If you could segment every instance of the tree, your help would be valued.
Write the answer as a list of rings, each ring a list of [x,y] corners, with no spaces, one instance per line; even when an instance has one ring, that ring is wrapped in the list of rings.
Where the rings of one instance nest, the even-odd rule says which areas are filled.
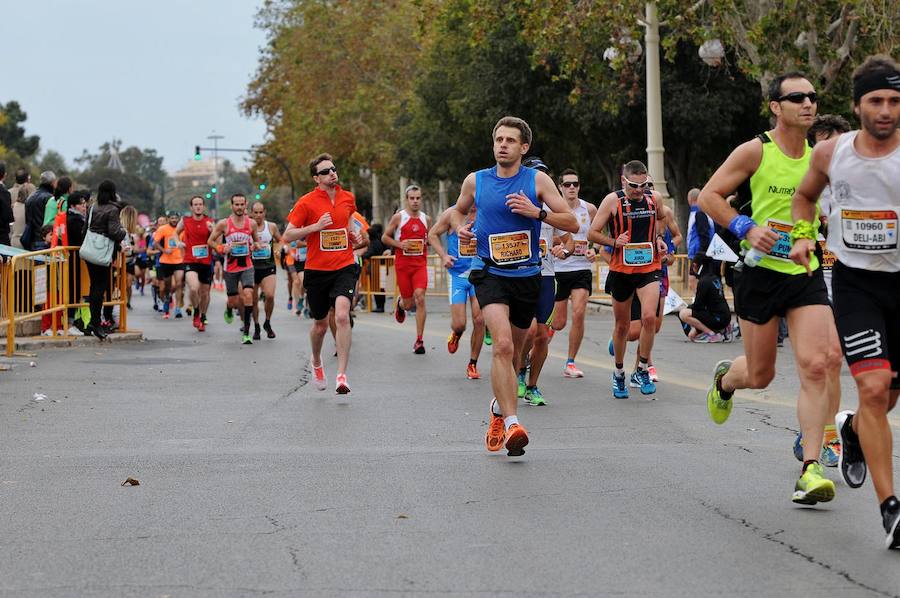
[[[19,125],[27,120],[27,115],[16,101],[9,101],[4,105],[0,105],[0,146],[4,147],[6,151],[16,153],[21,159],[26,160],[35,155],[39,146],[39,136],[35,135],[26,136],[24,127]]]
[[[285,159],[305,180],[307,161],[320,152],[329,151],[337,157],[346,175],[352,175],[356,166],[363,165],[379,171],[394,166],[397,132],[394,125],[411,90],[418,50],[413,24],[419,20],[419,3],[413,0],[270,0],[258,13],[257,26],[267,31],[269,40],[242,105],[246,114],[261,116],[268,125],[269,137],[262,148]],[[276,166],[258,153],[255,167],[273,173],[273,182],[284,183]]]
[[[156,199],[164,192],[167,175],[162,168],[162,159],[154,149],[141,149],[135,146],[122,150],[122,140],[115,140],[100,145],[98,153],[93,154],[85,150],[75,161],[81,170],[77,172],[75,178],[79,185],[85,185],[95,190],[100,182],[106,179],[113,180],[116,184],[118,193],[123,200],[134,205],[140,212],[155,213]],[[113,149],[119,156],[123,170],[110,166]]]
[[[52,171],[58,176],[70,174],[69,167],[66,165],[64,157],[58,152],[49,148],[39,158],[36,165],[41,172],[46,171]]]

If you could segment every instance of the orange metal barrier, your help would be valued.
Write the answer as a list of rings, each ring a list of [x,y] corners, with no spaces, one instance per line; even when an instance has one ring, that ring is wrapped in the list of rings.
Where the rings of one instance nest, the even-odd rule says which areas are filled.
[[[360,295],[367,298],[367,309],[371,312],[374,296],[398,296],[394,273],[394,255],[374,256],[364,261],[360,281]],[[687,255],[680,254],[674,256],[674,262],[668,267],[670,287],[689,303],[694,294],[689,282],[690,262]],[[444,297],[448,296],[447,273],[438,255],[428,255],[429,285],[425,295]],[[606,263],[598,259],[593,264],[593,286],[590,299],[602,301],[611,299],[604,289],[606,277],[609,269]]]
[[[68,333],[67,316],[69,309],[87,307],[88,303],[82,299],[87,296],[89,284],[86,267],[78,256],[78,247],[57,247],[52,249],[16,254],[0,265],[0,326],[5,326],[7,340],[6,355],[11,357],[14,353],[17,326],[25,322],[49,316],[54,337],[71,338]],[[119,307],[118,332],[127,331],[127,291],[128,279],[125,268],[126,256],[120,252],[111,269],[111,297],[103,305]]]

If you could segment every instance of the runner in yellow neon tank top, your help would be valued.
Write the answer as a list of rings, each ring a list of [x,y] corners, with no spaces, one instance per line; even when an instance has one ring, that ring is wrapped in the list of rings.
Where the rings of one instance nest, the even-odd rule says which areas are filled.
[[[779,318],[786,316],[800,380],[798,417],[804,441],[803,453],[804,463],[792,500],[803,505],[833,500],[835,484],[823,476],[823,468],[818,462],[826,424],[829,418],[828,373],[841,369],[840,347],[823,277],[817,259],[812,262],[809,276],[805,268],[790,261],[791,198],[809,166],[810,148],[805,138],[816,114],[816,95],[812,85],[802,74],[794,72],[777,77],[769,88],[769,107],[776,119],[775,128],[735,149],[704,187],[699,198],[701,209],[742,241],[746,254],[750,248],[766,254],[754,268],[746,264],[735,278],[735,310],[740,319],[745,354],[732,361],[720,361],[715,368],[713,383],[707,394],[709,417],[717,424],[725,423],[732,409],[732,394],[739,389],[763,389],[774,379]],[[739,212],[724,199],[736,191]]]

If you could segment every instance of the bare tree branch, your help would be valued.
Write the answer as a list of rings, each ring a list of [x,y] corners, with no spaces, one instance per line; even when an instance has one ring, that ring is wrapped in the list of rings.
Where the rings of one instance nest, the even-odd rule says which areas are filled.
[[[806,45],[808,53],[808,58],[811,68],[816,72],[823,73],[824,66],[818,54],[818,32],[815,20],[815,12],[810,10],[807,15],[807,19],[808,29],[806,33]]]

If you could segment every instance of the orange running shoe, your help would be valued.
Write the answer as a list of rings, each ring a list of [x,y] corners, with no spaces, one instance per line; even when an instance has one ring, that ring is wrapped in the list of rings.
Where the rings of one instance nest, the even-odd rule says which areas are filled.
[[[520,456],[524,454],[524,448],[529,441],[526,429],[519,424],[513,424],[506,432],[506,441],[505,445],[508,456]]]
[[[485,444],[488,451],[493,452],[497,452],[503,447],[506,434],[505,432],[504,419],[502,416],[495,415],[489,408],[491,420],[485,438]]]
[[[448,352],[451,354],[453,354],[458,350],[460,337],[455,331],[452,331],[448,338],[447,344]]]
[[[347,378],[346,374],[338,374],[336,377],[336,386],[335,390],[336,394],[345,395],[350,394],[350,389],[348,385]]]
[[[311,359],[310,365],[313,375],[315,385],[317,389],[321,391],[326,389],[326,385],[327,385],[324,368],[322,365],[315,367]]]
[[[476,364],[469,363],[466,370],[467,378],[471,380],[476,380],[481,378],[480,373],[478,372]]]

